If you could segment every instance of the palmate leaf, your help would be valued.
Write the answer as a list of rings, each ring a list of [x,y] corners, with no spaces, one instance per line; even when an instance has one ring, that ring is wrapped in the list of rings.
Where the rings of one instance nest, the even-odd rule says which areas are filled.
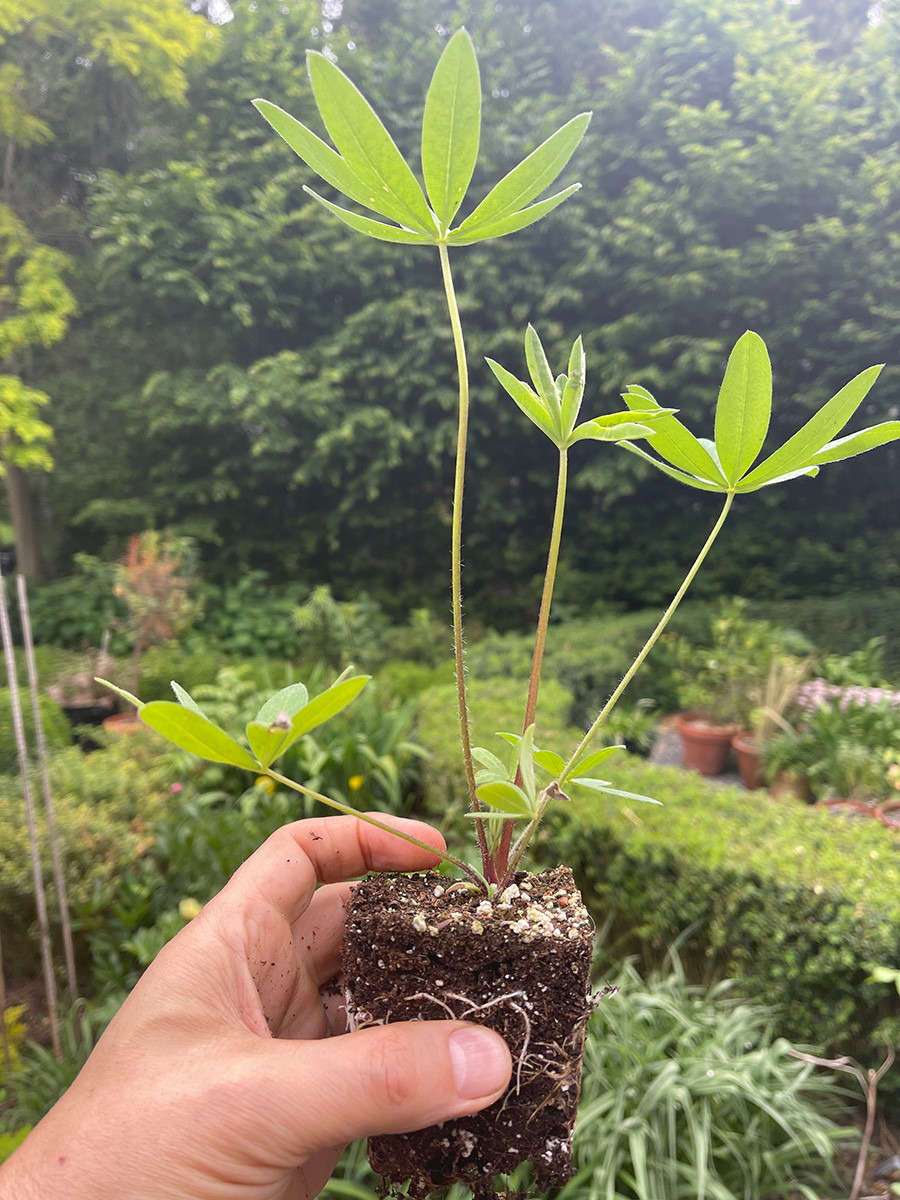
[[[654,424],[654,449],[670,464],[688,476],[693,476],[713,484],[726,483],[716,462],[700,442],[675,416],[657,419]],[[637,413],[659,410],[660,406],[652,395],[646,389],[631,384],[623,395],[627,407]]]
[[[751,331],[747,331],[739,339],[729,357],[724,378],[719,393],[715,416],[715,445],[721,470],[728,483],[733,485],[746,474],[762,448],[770,422],[772,397],[772,376],[770,360],[763,340]]]
[[[497,226],[522,210],[554,181],[566,165],[580,142],[590,121],[591,113],[582,113],[571,120],[552,135],[498,183],[465,221],[458,228],[458,233],[466,238],[480,230],[480,237],[499,236],[484,231],[492,226]],[[563,200],[572,190],[568,189],[559,195]]]
[[[478,155],[481,120],[481,89],[479,72],[473,44],[467,32],[461,28],[449,41],[438,63],[427,94],[423,120],[421,149],[423,174],[428,195],[442,232],[446,232],[462,201],[471,181]]]
[[[259,764],[243,746],[198,712],[172,701],[154,701],[140,706],[140,717],[143,722],[179,747],[208,761],[237,766],[252,771],[259,771]]]
[[[556,444],[559,445],[560,432],[538,395],[529,387],[492,359],[487,358],[486,362],[498,380],[510,396],[529,419]]]
[[[303,190],[331,212],[352,229],[381,241],[404,244],[430,244],[435,240],[423,234],[396,226],[388,225],[354,213],[335,204],[320,196],[305,184]]]
[[[545,200],[537,203],[500,220],[464,232],[461,225],[457,231],[451,231],[445,240],[452,245],[465,245],[506,235],[520,230],[538,221],[580,189],[582,184],[576,183]]]
[[[314,96],[321,116],[333,144],[354,173],[382,197],[382,204],[390,204],[393,210],[390,215],[401,224],[433,236],[436,232],[434,220],[418,182],[377,115],[356,87],[338,67],[322,54],[310,51],[307,55],[307,65]]]

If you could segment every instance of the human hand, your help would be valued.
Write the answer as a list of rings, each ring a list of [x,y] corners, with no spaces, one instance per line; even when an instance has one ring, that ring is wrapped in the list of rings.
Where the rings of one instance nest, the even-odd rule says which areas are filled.
[[[229,883],[155,959],[110,1025],[72,1087],[0,1170],[0,1194],[7,1200],[303,1200],[322,1190],[346,1142],[372,1134],[408,1131],[480,1110],[502,1095],[512,1070],[509,1053],[498,1034],[460,1021],[403,1022],[329,1037],[346,1029],[343,1007],[318,991],[339,970],[348,880],[371,870],[417,870],[435,865],[429,853],[350,816],[299,821],[277,831],[238,871]],[[435,845],[443,846],[439,833],[422,823],[378,814],[380,819]]]

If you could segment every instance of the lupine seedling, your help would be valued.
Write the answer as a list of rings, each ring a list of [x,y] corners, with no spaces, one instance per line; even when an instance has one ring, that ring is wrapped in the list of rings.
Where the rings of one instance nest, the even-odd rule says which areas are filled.
[[[559,457],[558,484],[522,734],[501,734],[513,747],[511,762],[471,744],[466,701],[461,573],[462,515],[469,407],[466,349],[450,264],[450,249],[513,234],[547,215],[580,188],[575,182],[540,200],[563,172],[589,126],[590,113],[575,115],[493,186],[481,202],[460,219],[478,158],[481,121],[481,86],[474,45],[463,28],[449,39],[434,73],[425,102],[421,140],[421,182],[372,108],[346,75],[325,55],[311,51],[306,59],[313,95],[332,146],[269,100],[254,101],[260,113],[314,173],[368,213],[342,207],[308,186],[304,190],[338,219],[362,235],[393,243],[437,248],[458,368],[459,400],[451,543],[451,584],[458,718],[469,805],[481,853],[481,873],[449,854],[444,855],[486,896],[505,891],[548,807],[575,785],[643,801],[587,774],[623,747],[590,750],[590,745],[671,618],[721,530],[736,496],[819,472],[820,466],[857,455],[900,437],[900,421],[891,421],[839,437],[882,369],[873,366],[850,381],[788,441],[757,463],[769,431],[773,374],[761,337],[746,331],[731,352],[717,401],[713,439],[694,437],[671,409],[662,407],[646,389],[632,384],[624,393],[624,410],[579,421],[585,389],[585,357],[580,336],[573,345],[565,371],[555,377],[537,333],[530,325],[524,337],[529,383],[489,358],[487,365],[522,412],[556,447]],[[569,451],[584,440],[617,443],[682,484],[724,496],[721,513],[668,608],[615,691],[568,760],[534,745],[543,649],[548,626],[564,516]],[[383,828],[391,828],[276,772],[272,764],[299,738],[342,710],[362,690],[367,676],[344,676],[313,701],[299,682],[274,695],[247,727],[245,746],[211,722],[182,688],[173,683],[177,701],[144,703],[125,691],[115,690],[138,707],[142,720],[179,746],[211,761],[239,766]],[[513,843],[514,823],[525,826]]]

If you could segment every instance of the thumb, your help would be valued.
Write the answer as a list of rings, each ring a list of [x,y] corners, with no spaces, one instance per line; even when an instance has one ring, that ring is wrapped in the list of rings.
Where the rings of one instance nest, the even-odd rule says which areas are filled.
[[[501,1036],[481,1026],[458,1021],[414,1021],[372,1027],[330,1039],[290,1042],[275,1040],[263,1044],[275,1059],[267,1073],[267,1099],[277,1101],[280,1116],[297,1139],[297,1152],[303,1156],[366,1136],[410,1131],[483,1109],[502,1096],[511,1076],[511,1055]]]

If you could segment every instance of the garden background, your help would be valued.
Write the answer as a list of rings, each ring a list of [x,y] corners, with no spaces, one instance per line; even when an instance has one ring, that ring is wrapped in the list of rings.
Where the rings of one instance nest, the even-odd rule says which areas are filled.
[[[206,712],[238,730],[267,691],[298,677],[322,688],[350,660],[376,676],[351,714],[300,741],[288,766],[311,786],[358,805],[439,817],[462,792],[448,709],[447,547],[457,403],[437,262],[413,249],[358,239],[301,192],[306,170],[258,119],[250,100],[265,95],[315,127],[307,47],[329,52],[372,99],[407,156],[415,158],[424,89],[448,33],[464,22],[476,40],[485,92],[480,191],[577,110],[595,115],[569,175],[584,188],[539,230],[457,252],[454,256],[472,367],[471,467],[465,516],[466,593],[476,741],[518,724],[554,495],[554,461],[480,363],[487,352],[523,374],[522,329],[537,326],[552,362],[580,332],[594,410],[615,408],[627,383],[644,384],[702,433],[713,409],[728,349],[748,325],[766,338],[775,365],[773,439],[783,440],[853,374],[888,363],[852,428],[897,417],[900,378],[900,5],[849,0],[649,0],[454,4],[433,0],[10,2],[0,16],[0,534],[28,576],[41,681],[64,688],[95,670],[107,631],[113,674],[127,687],[137,644],[144,700],[166,696],[172,677],[196,694]],[[612,773],[616,786],[665,799],[661,814],[583,796],[547,831],[537,854],[571,861],[606,939],[602,968],[629,985],[592,1045],[576,1194],[694,1198],[706,1152],[725,1195],[825,1191],[827,1148],[837,1143],[824,1093],[776,1035],[875,1065],[897,1041],[897,832],[890,824],[704,781],[632,756]],[[6,1012],[15,1056],[2,1122],[4,1154],[71,1077],[87,1048],[151,958],[278,823],[307,813],[296,797],[133,736],[85,733],[100,748],[85,756],[51,698],[44,700],[81,984],[59,1064],[41,1045],[39,970],[26,835],[5,694],[0,693],[0,925],[15,1004]],[[900,769],[900,530],[895,447],[737,503],[731,520],[658,660],[627,693],[619,732],[631,750],[647,753],[660,715],[682,706],[688,689],[708,683],[718,621],[732,618],[731,671],[747,682],[745,725],[761,705],[768,665],[808,657],[807,672],[837,689],[806,764],[816,799],[891,796]],[[540,719],[541,744],[557,747],[603,702],[673,592],[715,513],[615,448],[583,466],[573,452],[573,484]],[[680,1166],[647,1184],[634,1180],[628,1095],[654,1097],[640,1117],[651,1156],[664,1165],[675,1111],[709,1123],[705,1152],[688,1131],[673,1152]],[[172,540],[131,543],[140,565],[183,583],[169,628],[145,639],[130,537],[155,528]],[[369,1194],[357,1153],[337,1194]],[[703,1089],[710,1056],[729,1064],[713,1098]],[[679,1062],[679,1081],[667,1094],[655,1082],[662,1064]],[[900,1084],[885,1078],[881,1098],[895,1121]],[[719,608],[720,596],[744,595],[738,610]]]

